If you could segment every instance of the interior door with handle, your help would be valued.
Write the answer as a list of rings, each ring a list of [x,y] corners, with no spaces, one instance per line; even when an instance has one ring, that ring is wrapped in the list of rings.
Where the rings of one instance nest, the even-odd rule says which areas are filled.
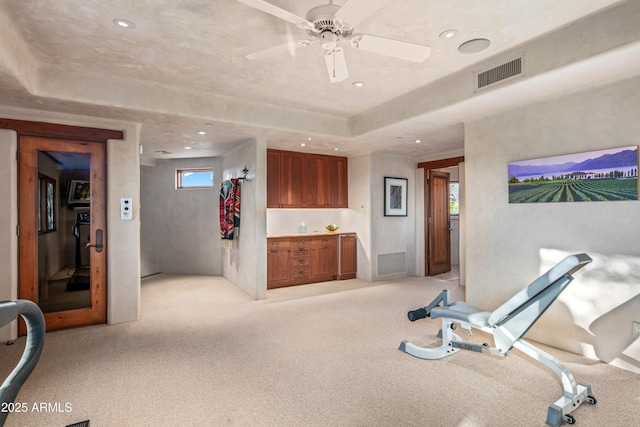
[[[447,272],[451,270],[451,228],[449,199],[450,195],[449,186],[449,174],[447,173],[430,170],[428,174],[427,218],[427,259],[428,275],[435,275]]]
[[[35,301],[44,313],[47,331],[106,322],[106,232],[105,144],[101,142],[83,141],[26,136],[21,136],[19,140],[19,298]]]

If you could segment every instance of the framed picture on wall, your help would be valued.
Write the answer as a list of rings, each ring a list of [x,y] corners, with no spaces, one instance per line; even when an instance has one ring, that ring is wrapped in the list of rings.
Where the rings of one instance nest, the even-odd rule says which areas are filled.
[[[509,203],[577,202],[638,200],[638,146],[627,146],[618,148],[608,149],[558,156],[513,162],[508,164],[508,175]]]
[[[407,216],[407,186],[408,180],[404,178],[400,178],[384,177],[384,184],[385,199],[384,214],[386,216]]]

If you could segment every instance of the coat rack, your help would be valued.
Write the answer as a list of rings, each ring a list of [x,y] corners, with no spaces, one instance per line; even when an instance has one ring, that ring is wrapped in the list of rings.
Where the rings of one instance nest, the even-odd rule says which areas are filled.
[[[251,179],[247,178],[249,171],[246,165],[242,171],[243,175],[242,177],[238,177],[237,179],[245,182],[250,182],[250,180]]]

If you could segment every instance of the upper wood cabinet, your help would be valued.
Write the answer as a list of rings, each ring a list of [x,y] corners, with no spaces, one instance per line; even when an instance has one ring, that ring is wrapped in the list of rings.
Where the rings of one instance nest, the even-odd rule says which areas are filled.
[[[330,156],[275,150],[267,150],[267,208],[348,208],[348,162],[346,157]]]

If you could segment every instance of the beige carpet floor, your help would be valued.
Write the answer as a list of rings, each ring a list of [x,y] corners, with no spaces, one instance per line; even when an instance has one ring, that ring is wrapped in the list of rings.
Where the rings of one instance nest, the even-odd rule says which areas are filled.
[[[441,289],[451,289],[454,302],[463,298],[463,290],[453,281],[414,277],[372,284],[356,280],[325,283],[270,290],[266,301],[254,301],[220,277],[160,275],[142,280],[142,320],[126,324],[80,328],[49,333],[41,360],[15,401],[27,403],[29,412],[9,414],[6,426],[63,426],[89,419],[92,427],[113,426],[394,426],[545,426],[547,407],[562,395],[562,386],[553,372],[514,349],[505,359],[465,351],[438,361],[420,360],[396,350],[404,338],[420,345],[435,344],[440,322],[427,320],[412,323],[406,320],[406,311],[426,305]],[[542,346],[570,369],[578,382],[590,383],[598,402],[595,406],[584,404],[574,413],[578,427],[634,426],[640,418],[640,376],[590,359]],[[0,378],[4,378],[19,359],[25,341],[23,337],[10,346],[0,345]],[[32,406],[41,403],[58,403],[62,412],[34,412]],[[489,338],[477,333],[466,340],[483,343]]]

